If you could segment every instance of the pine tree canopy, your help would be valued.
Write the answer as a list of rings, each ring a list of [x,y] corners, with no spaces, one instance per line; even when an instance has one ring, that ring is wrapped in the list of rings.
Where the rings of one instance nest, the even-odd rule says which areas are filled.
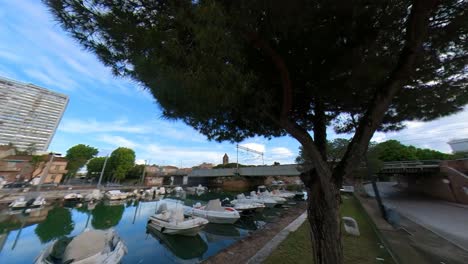
[[[326,122],[340,132],[351,132],[373,98],[376,89],[388,78],[398,62],[398,58],[405,42],[405,26],[411,5],[410,1],[220,1],[211,0],[193,1],[151,0],[129,1],[105,1],[47,0],[46,3],[62,26],[85,47],[93,52],[118,75],[129,76],[150,90],[163,109],[165,117],[182,120],[212,139],[237,141],[256,135],[271,137],[284,135],[285,131],[277,123],[283,107],[284,94],[281,76],[274,64],[275,56],[282,58],[292,84],[291,105],[287,116],[308,131],[312,128],[315,109],[321,107],[326,113]],[[467,1],[449,0],[440,3],[430,19],[430,26],[411,79],[405,80],[403,89],[396,95],[379,130],[398,129],[404,120],[431,120],[461,110],[468,100],[467,83]]]

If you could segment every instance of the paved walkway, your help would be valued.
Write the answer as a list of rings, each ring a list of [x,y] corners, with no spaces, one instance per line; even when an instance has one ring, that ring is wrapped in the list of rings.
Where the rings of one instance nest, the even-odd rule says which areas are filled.
[[[398,189],[394,188],[392,183],[379,183],[378,187],[382,197],[384,204],[394,208],[410,220],[419,224],[464,249],[468,252],[468,209],[465,205],[461,205],[419,196],[409,196],[405,193],[399,191]],[[365,185],[366,192],[373,196],[373,191],[370,185]]]
[[[363,198],[358,196],[361,203],[373,221],[382,236],[384,244],[390,251],[396,262],[402,264],[428,263],[429,264],[464,264],[468,263],[468,252],[465,251],[418,224],[401,215],[400,228],[395,229],[382,218],[380,211],[375,200],[371,198]]]
[[[287,238],[290,233],[295,231],[303,224],[307,217],[307,212],[305,212],[286,227],[280,232],[260,250],[251,258],[249,259],[248,264],[256,264],[264,262],[273,251],[278,247],[281,242]]]

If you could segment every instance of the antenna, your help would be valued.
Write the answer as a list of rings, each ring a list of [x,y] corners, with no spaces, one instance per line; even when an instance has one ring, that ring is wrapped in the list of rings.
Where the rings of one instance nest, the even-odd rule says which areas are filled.
[[[260,155],[262,159],[262,165],[264,165],[264,153],[259,151],[254,150],[240,145],[238,144],[236,145],[237,151],[237,169],[238,167],[238,153],[239,149],[254,153]]]

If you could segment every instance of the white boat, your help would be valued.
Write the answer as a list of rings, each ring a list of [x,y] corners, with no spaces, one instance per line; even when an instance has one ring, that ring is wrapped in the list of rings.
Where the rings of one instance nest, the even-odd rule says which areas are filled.
[[[153,194],[156,195],[164,195],[166,193],[166,189],[163,187],[153,187],[145,191],[146,196],[152,196]]]
[[[184,191],[182,187],[178,186],[176,186],[173,190],[173,191],[178,192],[183,192]]]
[[[35,261],[35,264],[71,263],[78,264],[100,263],[109,264],[119,263],[120,261],[127,252],[127,247],[114,230],[110,229],[105,231],[99,230],[88,230],[73,238],[68,238],[60,239],[55,242],[42,251]],[[66,246],[62,252],[57,252],[57,249]]]
[[[83,200],[83,195],[82,195],[78,193],[70,193],[64,196],[64,200],[70,202],[78,202],[82,200]]]
[[[128,194],[119,190],[110,190],[105,193],[105,197],[110,200],[123,200],[127,198],[128,196]]]
[[[203,186],[200,184],[198,186],[188,187],[186,189],[188,192],[195,193],[199,195],[205,193],[208,189],[207,187]]]
[[[192,207],[184,206],[184,213],[187,215],[192,215],[200,217],[207,219],[210,223],[231,224],[237,221],[240,217],[239,212],[235,209],[231,207],[223,207],[219,199],[210,200],[206,206],[202,206],[199,202]]]
[[[102,199],[103,197],[103,195],[101,191],[97,189],[93,189],[91,193],[87,194],[84,198],[85,201],[97,201]]]
[[[36,198],[27,199],[23,196],[21,196],[16,199],[16,200],[9,204],[9,206],[12,210],[16,210],[28,208],[37,208],[42,206],[46,204],[46,202],[44,198],[40,196],[39,196]]]
[[[257,196],[260,198],[268,198],[272,199],[278,203],[276,204],[284,204],[286,201],[286,199],[279,196],[275,196],[271,195],[271,193],[267,191],[257,194]],[[252,191],[251,196],[254,196],[253,192]]]
[[[275,189],[270,192],[268,190],[265,185],[259,185],[257,189],[257,193],[265,193],[265,192],[270,194],[270,196],[277,197],[286,198],[284,199],[293,198],[295,195],[295,193],[284,190]]]
[[[232,200],[230,202],[233,208],[240,212],[249,212],[247,211],[262,212],[265,207],[266,206],[262,203],[250,202],[240,202],[237,200]]]
[[[237,195],[237,202],[244,203],[261,203],[270,208],[271,208],[277,205],[278,204],[275,200],[270,197],[260,197],[253,191],[250,196],[246,196],[243,194],[241,194]]]
[[[173,207],[175,208],[168,209],[167,204],[163,202],[159,206],[156,214],[149,217],[148,225],[153,228],[164,234],[176,235],[193,236],[197,235],[199,231],[209,223],[209,221],[203,218],[194,216],[190,216],[188,217],[184,216],[183,207],[182,205]]]

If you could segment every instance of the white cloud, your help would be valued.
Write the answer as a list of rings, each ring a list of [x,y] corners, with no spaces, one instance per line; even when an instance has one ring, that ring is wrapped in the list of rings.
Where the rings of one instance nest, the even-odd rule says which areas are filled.
[[[138,144],[121,136],[109,135],[106,134],[98,136],[98,140],[106,143],[116,147],[123,147],[132,148],[132,149],[138,146]]]
[[[429,122],[407,122],[407,128],[400,131],[387,133],[385,140],[394,139],[398,140],[407,145],[413,145],[417,147],[434,149],[440,151],[450,153],[451,150],[447,142],[455,138],[468,138],[468,108],[465,108],[464,111],[457,113],[457,114],[445,117]]]
[[[379,132],[375,132],[371,140],[372,141],[379,142],[377,143],[383,142],[387,140],[387,135],[385,133]]]
[[[168,146],[163,146],[156,144],[148,144],[150,145],[140,146],[138,153],[139,158],[150,160],[150,163],[154,163],[162,165],[172,165],[185,167],[189,167],[206,162],[217,164],[221,162],[224,152],[213,151],[209,149],[190,147]]]
[[[272,148],[269,152],[270,155],[273,156],[283,157],[288,158],[294,156],[294,153],[290,150],[288,148],[282,147],[275,147],[277,148]]]
[[[142,165],[146,164],[146,160],[142,159],[136,159],[135,162],[135,164],[140,165]]]
[[[128,124],[127,120],[123,119],[109,122],[105,122],[97,121],[92,119],[88,120],[70,119],[64,119],[60,125],[59,130],[64,132],[84,134],[86,133],[107,132],[114,132],[137,133],[148,133],[150,130],[150,128],[146,126]]]

